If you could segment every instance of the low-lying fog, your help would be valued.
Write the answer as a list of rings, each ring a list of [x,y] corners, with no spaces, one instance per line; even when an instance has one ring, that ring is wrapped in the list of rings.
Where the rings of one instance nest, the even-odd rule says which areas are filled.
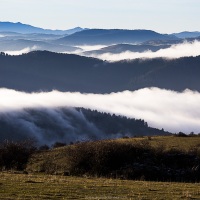
[[[81,107],[116,114],[138,119],[144,119],[150,126],[158,128],[163,128],[168,131],[173,132],[177,132],[181,131],[187,133],[194,131],[196,133],[200,133],[200,93],[188,90],[181,93],[157,88],[147,88],[136,91],[126,91],[117,93],[105,94],[87,94],[64,92],[54,91],[50,92],[30,93],[26,93],[2,88],[0,91],[0,115],[4,115],[6,113],[14,115],[19,112],[25,112],[26,108],[35,109],[46,109],[48,112],[53,113],[53,109],[58,109],[61,107]],[[57,111],[57,119],[61,116]]]
[[[200,55],[200,43],[199,41],[195,41],[193,42],[185,42],[181,44],[172,45],[170,48],[162,49],[159,50],[155,52],[149,51],[151,50],[147,51],[141,53],[137,52],[126,51],[121,53],[114,54],[110,53],[96,54],[90,53],[92,54],[87,54],[87,56],[94,57],[102,60],[113,61],[127,60],[141,58],[157,58],[161,57],[169,59],[174,59],[184,57],[194,56],[193,57]]]

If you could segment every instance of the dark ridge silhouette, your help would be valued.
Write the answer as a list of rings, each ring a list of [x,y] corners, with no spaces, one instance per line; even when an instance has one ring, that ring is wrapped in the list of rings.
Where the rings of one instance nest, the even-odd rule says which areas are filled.
[[[200,84],[199,80],[200,72],[200,56],[196,57],[189,57],[171,60],[162,59],[162,58],[144,60],[140,59],[111,63],[96,59],[75,55],[60,54],[44,51],[36,51],[18,56],[11,56],[1,53],[0,58],[0,87],[10,88],[17,90],[30,92],[35,91],[51,91],[53,88],[61,91],[69,91],[74,92],[76,91],[90,93],[104,93],[117,92],[127,90],[133,91],[141,88],[150,87],[156,87],[174,90],[177,91],[182,91],[188,88],[188,89],[200,91]]]
[[[103,29],[90,29],[88,30],[84,30],[80,32],[77,32],[71,35],[57,40],[57,42],[61,44],[76,45],[90,45],[101,44],[108,45],[124,43],[139,43],[150,40],[171,40],[178,39],[174,36],[172,36],[160,34],[150,30],[127,30],[113,29],[109,30]]]

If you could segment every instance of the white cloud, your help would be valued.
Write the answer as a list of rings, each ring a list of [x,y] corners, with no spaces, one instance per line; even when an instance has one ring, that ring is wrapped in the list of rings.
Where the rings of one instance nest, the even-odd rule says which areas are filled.
[[[91,46],[87,45],[83,45],[81,46],[74,46],[82,49],[84,50],[82,51],[89,51],[98,50],[107,46],[103,45],[89,45]]]
[[[6,89],[0,89],[0,114],[20,111],[26,108],[47,108],[70,107],[82,107],[125,116],[132,118],[143,119],[151,126],[164,129],[169,131],[176,132],[182,131],[188,133],[192,131],[196,133],[200,133],[200,93],[188,90],[181,93],[168,90],[164,90],[156,88],[147,88],[132,92],[128,91],[108,94],[87,94],[64,92],[57,91],[36,93],[27,93]]]
[[[32,51],[36,50],[38,47],[36,46],[32,46],[34,47],[28,47],[18,51],[7,51],[3,52],[6,53],[10,55],[21,55],[29,52]]]
[[[181,44],[173,45],[169,48],[165,49],[161,49],[155,52],[150,51],[142,52],[143,53],[127,51],[117,54],[107,53],[96,55],[98,54],[91,54],[88,56],[98,58],[103,60],[112,61],[116,61],[133,59],[142,58],[155,58],[162,57],[170,59],[181,58],[181,57],[196,56],[200,55],[200,41],[196,41],[189,43],[190,42],[185,42]]]

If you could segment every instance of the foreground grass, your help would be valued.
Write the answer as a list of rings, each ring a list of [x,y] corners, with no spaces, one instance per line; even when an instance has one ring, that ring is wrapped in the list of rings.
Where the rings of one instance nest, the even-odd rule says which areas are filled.
[[[117,199],[124,200],[122,199],[137,200],[151,200],[155,199],[158,200],[162,200],[195,199],[200,199],[200,184],[181,183],[157,182],[133,181],[96,178],[89,178],[67,177],[62,176],[42,175],[39,174],[35,175],[11,174],[5,173],[0,173],[0,199],[4,200],[9,199],[28,199],[74,199],[97,199],[101,200],[106,199]]]

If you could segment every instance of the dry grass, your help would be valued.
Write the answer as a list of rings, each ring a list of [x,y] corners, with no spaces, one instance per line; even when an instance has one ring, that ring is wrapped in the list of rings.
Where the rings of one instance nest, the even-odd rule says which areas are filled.
[[[195,147],[200,147],[200,137],[184,137],[166,136],[154,136],[150,137],[146,136],[141,138],[137,138],[119,139],[115,141],[118,142],[125,142],[134,143],[140,141],[148,141],[151,146],[156,148],[162,146],[165,150],[176,149],[180,150],[181,151],[186,151],[186,152],[194,148]]]
[[[173,183],[134,181],[119,180],[96,178],[85,178],[69,177],[46,175],[28,175],[16,174],[0,173],[0,199],[4,200],[9,199],[20,199],[24,200],[37,199],[85,199],[97,199],[101,200],[106,199],[117,199],[124,200],[122,199],[135,200],[157,200],[200,199],[200,184],[180,183]]]

